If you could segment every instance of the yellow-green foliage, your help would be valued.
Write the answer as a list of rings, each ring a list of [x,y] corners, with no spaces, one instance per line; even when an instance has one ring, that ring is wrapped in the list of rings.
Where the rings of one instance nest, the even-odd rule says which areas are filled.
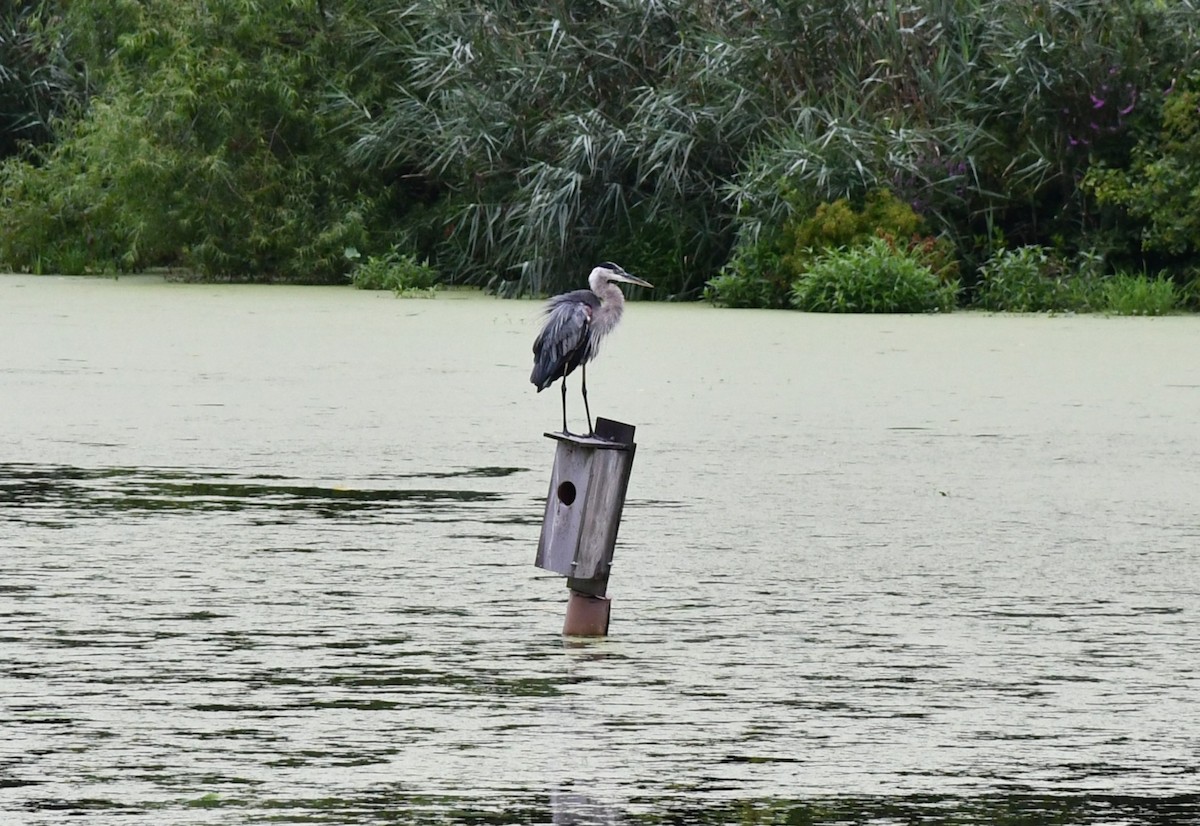
[[[910,256],[935,276],[939,284],[953,288],[947,294],[952,296],[958,280],[958,262],[954,245],[949,240],[921,234],[926,230],[924,219],[888,190],[874,190],[867,195],[861,208],[856,209],[846,198],[820,204],[808,214],[787,219],[782,227],[753,243],[740,245],[721,275],[709,282],[709,299],[731,306],[750,307],[779,307],[791,305],[819,311],[826,305],[820,301],[796,302],[794,293],[789,297],[799,279],[803,279],[824,255],[840,250],[854,251],[882,241],[887,248],[903,257]],[[863,311],[891,305],[891,297],[880,296],[876,299],[865,296],[855,304]],[[877,279],[861,286],[867,292],[884,282]]]
[[[797,261],[793,266],[799,269],[800,263],[811,259],[812,255],[825,250],[864,243],[874,237],[909,238],[923,229],[923,220],[909,205],[902,202],[888,190],[875,190],[868,194],[861,210],[855,210],[846,199],[820,204],[809,218],[785,225],[784,231],[786,242],[792,248],[789,257]]]
[[[950,242],[921,235],[926,229],[924,219],[888,190],[874,190],[867,195],[861,209],[854,209],[846,198],[820,204],[809,218],[785,224],[783,234],[785,247],[782,262],[793,278],[806,272],[815,258],[826,251],[863,245],[881,237],[897,246],[914,250],[923,261],[946,284],[957,277],[957,262]]]
[[[863,215],[854,211],[846,199],[840,199],[831,203],[822,203],[817,206],[812,216],[797,223],[789,222],[785,227],[785,237],[790,246],[796,251],[817,250],[833,247],[848,246],[863,235]]]

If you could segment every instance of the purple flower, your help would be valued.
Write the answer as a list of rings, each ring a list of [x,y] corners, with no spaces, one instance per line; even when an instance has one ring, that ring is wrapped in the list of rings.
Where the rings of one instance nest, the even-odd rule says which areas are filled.
[[[1105,100],[1100,98],[1091,93],[1090,98],[1094,109],[1099,109],[1105,106],[1106,102]]]

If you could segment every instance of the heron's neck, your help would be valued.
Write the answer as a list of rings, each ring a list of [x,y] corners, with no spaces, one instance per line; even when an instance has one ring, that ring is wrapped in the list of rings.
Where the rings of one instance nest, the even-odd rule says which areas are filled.
[[[619,316],[623,309],[624,303],[624,297],[622,291],[613,283],[607,279],[602,271],[597,269],[589,276],[589,286],[592,292],[598,296],[604,305],[611,306],[614,313]]]
[[[612,329],[622,316],[625,300],[622,292],[617,285],[609,281],[602,270],[596,269],[591,274],[589,278],[589,286],[591,290],[601,301],[601,308],[592,319],[593,328],[598,335],[602,336]]]

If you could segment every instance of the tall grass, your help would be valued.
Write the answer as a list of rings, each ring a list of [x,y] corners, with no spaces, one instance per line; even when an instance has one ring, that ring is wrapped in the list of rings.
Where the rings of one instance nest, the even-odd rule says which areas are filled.
[[[79,104],[86,94],[87,84],[86,74],[73,64],[68,51],[69,32],[60,30],[49,33],[44,31],[54,18],[56,7],[46,0],[0,5],[0,159],[14,154],[22,144],[42,143],[53,138],[53,121]]]
[[[764,122],[763,101],[744,86],[747,78],[759,75],[738,43],[745,39],[748,13],[726,2],[618,2],[599,8],[586,2],[537,3],[436,1],[399,8],[381,2],[357,41],[367,63],[399,67],[404,81],[373,110],[357,101],[343,100],[347,112],[357,113],[351,159],[371,167],[409,169],[447,194],[443,209],[429,216],[446,228],[438,253],[444,269],[456,270],[475,283],[513,282],[520,292],[543,292],[576,282],[596,259],[620,257],[613,249],[637,248],[667,272],[654,273],[672,294],[695,294],[727,252],[732,230],[721,205],[721,185],[731,178]]]
[[[695,297],[726,264],[775,286],[744,285],[737,300],[784,302],[791,278],[774,278],[782,226],[808,219],[819,205],[845,199],[858,207],[871,190],[888,191],[920,213],[927,234],[947,239],[962,258],[964,283],[998,246],[1043,245],[1064,256],[1089,247],[1136,259],[1145,219],[1134,200],[1116,196],[1100,206],[1079,183],[1097,163],[1122,173],[1143,136],[1158,132],[1167,89],[1200,65],[1200,18],[1193,0],[827,0],[557,0],[535,4],[506,0],[351,0],[40,0],[39,26],[25,26],[39,55],[60,47],[66,65],[82,66],[95,96],[55,129],[56,145],[6,167],[0,221],[19,240],[0,254],[25,267],[53,241],[62,260],[135,267],[170,259],[193,263],[209,273],[337,280],[346,271],[345,246],[379,256],[396,247],[458,280],[510,293],[543,293],[575,286],[596,260],[616,259],[653,278],[665,297]]]
[[[1191,3],[1161,4],[1136,0],[1035,0],[1021,3],[961,0],[933,0],[918,4],[862,3],[862,25],[844,31],[837,41],[845,57],[835,85],[825,94],[804,97],[753,156],[727,192],[738,208],[740,233],[752,236],[796,205],[780,193],[779,181],[809,194],[812,203],[856,196],[872,188],[888,187],[915,205],[976,264],[989,253],[998,232],[1013,244],[1044,243],[1055,237],[1074,243],[1091,229],[1089,206],[1077,184],[1082,170],[1097,160],[1126,158],[1139,126],[1155,115],[1156,98],[1182,67],[1195,63],[1199,15]]]
[[[1076,183],[1093,160],[1127,156],[1133,133],[1178,68],[1196,61],[1197,18],[1190,2],[1162,4],[1144,0],[931,0],[906,4],[877,0],[837,0],[827,3],[701,0],[614,1],[603,8],[569,0],[548,4],[446,0],[400,7],[377,0],[356,43],[367,64],[397,67],[396,95],[365,106],[346,100],[347,111],[358,112],[352,158],[377,169],[406,169],[449,194],[433,217],[444,229],[439,258],[477,283],[512,279],[519,291],[545,291],[573,283],[589,261],[635,237],[646,254],[648,228],[663,239],[654,264],[669,269],[670,292],[688,295],[724,261],[731,243],[750,244],[797,209],[886,187],[917,206],[936,230],[952,238],[972,265],[986,257],[999,233],[1017,245],[1061,239],[1079,247],[1095,219]]]
[[[1104,310],[1115,315],[1163,315],[1176,311],[1181,303],[1181,296],[1179,291],[1171,280],[1166,278],[1151,278],[1145,275],[1136,275],[1125,273],[1119,273],[1105,281],[1101,289]]]

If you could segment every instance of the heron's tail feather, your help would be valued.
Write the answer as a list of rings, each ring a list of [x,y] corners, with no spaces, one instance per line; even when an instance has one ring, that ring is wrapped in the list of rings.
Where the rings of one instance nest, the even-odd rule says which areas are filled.
[[[549,347],[537,353],[534,367],[530,377],[531,383],[535,385],[538,393],[552,386],[558,377],[557,373],[559,366],[558,361]]]

